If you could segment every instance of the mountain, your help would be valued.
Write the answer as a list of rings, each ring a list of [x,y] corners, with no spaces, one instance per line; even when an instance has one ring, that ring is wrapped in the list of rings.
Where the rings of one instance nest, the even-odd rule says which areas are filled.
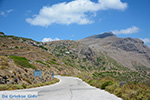
[[[19,80],[19,84],[32,84],[34,81],[33,70],[42,70],[42,82],[48,81],[50,77],[48,77],[51,73],[63,75],[70,75],[75,76],[83,74],[89,77],[99,77],[110,76],[120,81],[127,81],[148,82],[150,77],[149,72],[150,74],[149,61],[149,49],[142,41],[138,39],[126,38],[119,38],[110,32],[98,35],[91,36],[81,40],[76,41],[66,40],[47,42],[44,43],[35,41],[31,39],[13,36],[8,36],[1,32],[0,41],[0,84],[10,84],[15,83],[16,76]],[[41,82],[40,78],[35,82]]]
[[[107,32],[107,38],[106,35],[105,34],[101,36],[100,34],[99,37],[101,38],[93,38],[89,37],[82,40],[74,41],[69,40],[65,40],[49,42],[45,43],[45,47],[49,50],[47,51],[53,54],[53,55],[57,57],[61,60],[66,64],[71,67],[75,69],[77,69],[77,71],[75,74],[75,75],[82,74],[82,76],[89,77],[96,77],[98,78],[108,76],[112,77],[120,81],[128,81],[145,82],[149,82],[149,78],[150,78],[149,74],[150,70],[149,66],[139,65],[141,66],[125,66],[124,63],[120,62],[120,60],[123,61],[124,59],[123,57],[118,60],[114,59],[113,56],[114,54],[113,53],[117,53],[118,51],[115,51],[118,47],[113,46],[112,43],[117,43],[115,42],[121,40],[121,38],[119,38],[114,35],[111,34],[113,33],[108,34]],[[123,56],[130,56],[127,52],[120,49],[119,48],[119,54],[116,55],[119,56],[120,57],[121,52],[125,52]],[[80,42],[84,40],[84,44],[83,42]],[[112,52],[112,55],[111,57],[110,55]],[[105,37],[102,38],[102,36],[105,36]],[[135,60],[138,59],[138,58],[135,58]],[[136,41],[140,41],[142,40],[138,40]],[[139,55],[135,55],[137,56],[139,57]],[[145,55],[142,56],[146,57]],[[111,48],[108,47],[111,46]]]
[[[52,83],[55,81],[51,81],[51,73],[62,75],[66,75],[79,77],[86,82],[91,85],[101,89],[104,89],[126,100],[132,99],[145,100],[149,100],[150,96],[150,62],[150,49],[145,45],[143,41],[139,39],[127,38],[120,38],[115,35],[111,32],[109,32],[102,34],[90,36],[84,39],[76,41],[66,40],[47,42],[44,43],[35,41],[31,39],[13,36],[8,36],[1,32],[0,33],[0,90],[5,90],[20,89],[39,86],[42,86],[50,82]],[[36,70],[42,70],[42,77],[34,77],[33,72]],[[18,82],[15,80],[18,79]]]
[[[55,56],[57,57],[72,67],[78,69],[80,73],[81,72],[90,72],[88,73],[98,70],[119,70],[126,70],[128,69],[122,66],[118,63],[117,62],[114,64],[108,60],[114,60],[112,59],[106,59],[105,55],[101,54],[98,54],[98,52],[86,45],[75,41],[67,40],[63,40],[61,41],[57,41],[49,42],[45,43],[45,46],[49,51],[51,53]],[[109,66],[110,65],[112,66]],[[116,66],[117,65],[119,66]]]
[[[84,39],[78,40],[78,42],[82,43],[89,46],[90,47],[94,49],[98,52],[108,56],[110,57],[119,63],[123,65],[123,66],[135,71],[142,67],[145,68],[150,68],[150,50],[146,45],[145,46],[143,41],[139,39],[127,38],[120,38],[116,36],[111,32],[106,32],[108,33],[105,33],[88,37]]]
[[[115,35],[111,32],[105,32],[107,33],[97,35],[93,35],[86,38],[94,38],[94,39],[98,38],[102,39],[108,37],[110,37],[117,36]]]

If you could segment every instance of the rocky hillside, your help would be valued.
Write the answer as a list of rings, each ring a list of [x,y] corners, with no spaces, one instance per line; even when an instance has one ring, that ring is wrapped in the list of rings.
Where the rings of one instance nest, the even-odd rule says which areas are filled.
[[[128,69],[135,70],[139,68],[137,67],[145,67],[150,68],[150,50],[146,45],[145,46],[143,41],[139,39],[127,38],[119,38],[115,36],[112,32],[108,32],[103,34],[91,36],[81,40],[78,40],[78,42],[85,44],[92,48],[94,48],[97,52],[102,53],[110,57],[116,61],[121,64],[125,67],[130,68]]]
[[[84,73],[88,74],[88,77],[102,77],[109,76],[114,78],[120,81],[135,81],[148,82],[150,78],[150,70],[147,65],[149,64],[148,60],[149,54],[146,47],[141,40],[135,39],[122,39],[117,37],[113,34],[108,33],[103,35],[93,36],[77,41],[73,41],[67,40],[48,42],[44,43],[35,41],[31,39],[24,38],[13,36],[7,36],[3,33],[0,33],[0,84],[17,84],[14,80],[18,79],[19,84],[32,84],[40,82],[40,81],[45,82],[51,80],[51,73],[65,75],[73,75],[84,74]],[[35,79],[33,75],[33,70],[42,70],[42,78],[38,77]],[[135,45],[137,47],[130,48],[131,45]],[[141,44],[145,47],[146,48],[141,48]],[[129,41],[134,40],[133,43]]]
[[[77,74],[87,73],[88,76],[85,77],[88,77],[95,76],[100,78],[101,77],[109,76],[114,78],[120,81],[133,81],[148,82],[150,78],[150,69],[144,66],[134,67],[132,68],[135,68],[131,70],[130,68],[124,66],[119,62],[115,60],[111,57],[109,55],[108,56],[106,51],[99,51],[94,47],[90,47],[87,45],[79,42],[67,40],[62,40],[64,41],[57,41],[49,42],[45,43],[45,47],[49,50],[47,51],[53,54],[53,55],[58,57],[60,59],[66,64],[71,67],[78,70],[78,73],[76,73],[77,76]],[[119,39],[115,36],[112,37],[117,39]],[[89,38],[89,42],[91,42],[90,40]]]
[[[95,50],[84,44],[78,42],[67,40],[63,40],[61,41],[57,41],[46,43],[45,42],[45,46],[49,51],[51,53],[55,56],[59,58],[74,68],[78,69],[80,71],[88,71],[90,73],[91,71],[100,70],[126,70],[128,69],[122,66],[118,63],[116,62],[112,59],[111,58],[109,59],[105,57],[106,56],[102,54],[98,54]],[[110,60],[114,61],[115,63],[111,62]]]
[[[95,67],[95,65],[97,61],[97,57],[95,51],[94,51],[90,48],[87,46],[83,44],[80,44],[80,43],[68,40],[65,40],[61,41],[57,41],[46,43],[46,48],[48,48],[49,52],[53,54],[57,57],[64,61],[64,63],[69,64],[71,67],[76,68],[79,70],[85,70],[94,69]]]
[[[72,74],[76,72],[76,70],[72,68],[67,65],[57,57],[46,51],[49,50],[43,46],[45,45],[43,43],[34,41],[30,39],[22,38],[13,36],[9,36],[1,35],[0,38],[0,84],[6,84],[4,83],[11,84],[15,84],[15,80],[17,77],[19,84],[30,84],[39,82],[41,79],[39,78],[36,79],[36,81],[34,81],[33,71],[36,70],[42,70],[42,77],[42,82],[45,82],[50,80],[51,73],[58,74]]]
[[[118,96],[126,100],[132,99],[145,100],[149,100],[149,96],[150,92],[149,93],[150,81],[150,51],[148,47],[142,41],[138,39],[126,38],[120,38],[116,37],[113,33],[108,33],[97,35],[91,36],[81,40],[75,41],[66,40],[49,42],[44,43],[35,41],[31,39],[24,38],[13,36],[6,36],[4,33],[0,32],[0,90],[7,90],[28,88],[46,85],[59,81],[52,78],[51,73],[62,75],[78,76],[79,77],[89,84],[98,88],[103,89]],[[37,70],[42,70],[42,77],[34,77],[33,72],[33,71]]]

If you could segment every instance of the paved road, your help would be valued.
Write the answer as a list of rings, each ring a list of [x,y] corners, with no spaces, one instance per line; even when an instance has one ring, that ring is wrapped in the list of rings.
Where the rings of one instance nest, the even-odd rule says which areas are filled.
[[[98,89],[87,84],[80,79],[78,78],[73,77],[55,76],[60,79],[60,82],[53,85],[41,87],[32,89],[20,90],[19,90],[20,92],[31,91],[36,91],[34,92],[38,91],[38,100],[123,100],[119,98],[114,95],[107,92],[103,90]]]

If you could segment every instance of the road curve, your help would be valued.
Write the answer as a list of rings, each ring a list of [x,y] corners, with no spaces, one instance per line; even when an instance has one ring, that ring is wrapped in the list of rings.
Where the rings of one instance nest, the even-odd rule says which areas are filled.
[[[84,82],[80,79],[75,77],[68,77],[60,76],[56,76],[56,78],[60,79],[60,82],[57,83],[53,85],[41,87],[31,89],[19,90],[15,90],[11,92],[24,92],[31,91],[29,92],[35,91],[33,92],[38,92],[38,100],[123,100],[120,98],[116,97],[116,96],[105,91],[91,86]],[[0,94],[2,92],[1,90]],[[5,92],[10,92],[8,91],[7,91]]]

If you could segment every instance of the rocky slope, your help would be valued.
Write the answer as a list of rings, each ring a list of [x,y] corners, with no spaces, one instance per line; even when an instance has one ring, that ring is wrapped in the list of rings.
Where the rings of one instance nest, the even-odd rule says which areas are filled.
[[[113,59],[111,56],[107,55],[108,54],[104,48],[104,51],[99,51],[95,48],[101,47],[102,46],[92,47],[93,46],[89,47],[88,45],[83,44],[79,42],[67,40],[62,40],[64,41],[56,41],[45,43],[45,47],[49,50],[47,51],[53,54],[53,55],[58,57],[60,59],[66,64],[71,67],[78,70],[79,71],[75,74],[81,74],[86,73],[87,77],[95,76],[97,77],[101,77],[110,76],[120,81],[133,81],[148,82],[150,78],[150,68],[144,67],[146,66],[133,67],[133,69],[131,68],[126,67],[121,64],[121,62],[119,62]],[[113,35],[113,38],[115,38],[119,40],[120,39]],[[88,42],[92,42],[89,40],[93,38],[88,38]],[[108,39],[109,41],[113,41],[113,39]],[[107,42],[103,41],[103,43],[108,44]],[[112,52],[114,51],[109,50]],[[97,41],[99,39],[98,37]],[[95,44],[98,42],[94,43]],[[100,43],[102,43],[101,41]]]
[[[128,69],[122,66],[118,63],[113,60],[114,59],[108,58],[106,60],[106,55],[100,54],[98,54],[98,52],[88,46],[84,44],[82,44],[78,42],[68,40],[64,40],[62,41],[57,41],[46,43],[45,42],[45,46],[48,50],[51,53],[55,56],[56,56],[72,67],[78,69],[80,71],[88,71],[89,73],[96,70],[126,70]],[[109,61],[111,60],[115,62],[115,63]]]
[[[19,84],[31,84],[39,82],[42,80],[42,82],[45,82],[50,80],[51,73],[60,74],[72,74],[76,72],[76,69],[74,69],[65,64],[64,63],[63,61],[59,60],[59,58],[55,56],[48,52],[47,53],[47,48],[44,47],[43,43],[37,42],[30,39],[22,38],[13,36],[9,36],[1,35],[0,38],[0,84],[6,84],[4,83],[10,84],[14,84],[16,83],[15,80],[17,77]],[[42,70],[42,79],[36,77],[37,79],[34,78],[33,73],[34,70]]]
[[[145,46],[141,40],[128,38],[124,39],[118,38],[114,34],[110,33],[99,35],[92,36],[78,41],[73,41],[67,40],[48,42],[44,43],[35,41],[30,39],[12,36],[7,36],[3,33],[0,33],[0,84],[16,84],[15,79],[18,79],[19,84],[32,84],[40,82],[40,81],[45,82],[51,80],[51,73],[65,75],[75,75],[87,73],[89,78],[93,76],[99,77],[110,76],[121,81],[138,81],[145,82],[149,81],[150,77],[149,60],[149,49]],[[38,77],[34,78],[33,73],[34,70],[42,70],[42,78]]]
[[[4,33],[0,32],[0,90],[22,89],[28,87],[43,86],[43,85],[54,81],[49,81],[52,79],[51,75],[52,73],[62,75],[66,75],[77,76],[81,78],[86,82],[95,87],[99,88],[104,89],[126,100],[133,99],[145,100],[149,100],[150,92],[149,93],[150,81],[150,51],[148,47],[142,41],[138,39],[126,38],[120,38],[116,37],[113,33],[108,33],[97,35],[91,36],[81,40],[76,41],[72,41],[68,40],[48,42],[44,43],[35,41],[30,39],[12,36],[6,36]],[[42,77],[33,77],[33,70],[42,70]],[[15,82],[17,78],[18,82]]]
[[[119,38],[115,36],[112,32],[108,32],[103,34],[91,36],[81,40],[78,40],[78,42],[85,44],[92,48],[93,48],[98,52],[108,56],[112,58],[119,63],[128,68],[132,70],[135,70],[139,68],[137,67],[145,67],[150,68],[150,50],[146,45],[145,46],[143,41],[139,39],[127,38]]]

